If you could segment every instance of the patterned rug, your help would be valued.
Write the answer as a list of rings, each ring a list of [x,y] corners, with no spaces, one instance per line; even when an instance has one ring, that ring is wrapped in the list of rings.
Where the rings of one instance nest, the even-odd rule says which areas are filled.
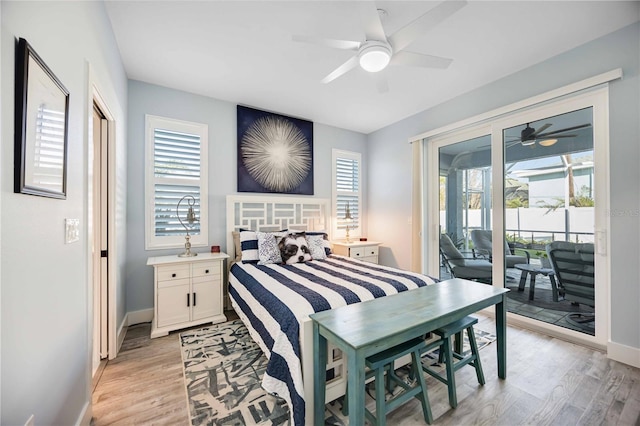
[[[180,340],[187,397],[191,422],[192,426],[211,425],[289,425],[289,410],[285,401],[267,393],[261,387],[262,377],[266,369],[267,360],[257,344],[251,338],[246,328],[239,319],[203,328],[181,333]],[[348,420],[341,414],[342,404],[340,399],[326,405],[325,425],[341,426],[348,424]],[[495,335],[476,329],[475,334],[480,349],[495,340]],[[424,356],[424,362],[437,366],[437,350]],[[465,335],[464,349],[467,350],[469,345]],[[367,395],[374,395],[374,391],[367,389]]]

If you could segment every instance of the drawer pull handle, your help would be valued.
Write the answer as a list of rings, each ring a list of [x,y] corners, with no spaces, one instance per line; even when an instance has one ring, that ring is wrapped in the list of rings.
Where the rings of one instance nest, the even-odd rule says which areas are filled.
[[[176,273],[172,273],[172,277],[175,278],[176,277]]]
[[[190,305],[190,296],[191,295],[187,294],[187,307],[191,306]]]
[[[209,269],[206,269],[205,272],[207,275],[209,273]]]
[[[193,305],[195,308],[196,304],[196,294],[194,291],[193,296]]]

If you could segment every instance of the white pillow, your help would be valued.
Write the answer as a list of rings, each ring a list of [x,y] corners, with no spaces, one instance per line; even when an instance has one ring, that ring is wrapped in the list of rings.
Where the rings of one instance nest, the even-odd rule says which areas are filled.
[[[328,258],[325,250],[325,240],[323,235],[308,235],[307,233],[306,238],[307,242],[310,253],[313,260],[322,260]]]
[[[273,233],[257,232],[258,246],[258,256],[259,258],[258,265],[262,265],[278,263],[282,263],[282,259],[278,245],[281,233]]]

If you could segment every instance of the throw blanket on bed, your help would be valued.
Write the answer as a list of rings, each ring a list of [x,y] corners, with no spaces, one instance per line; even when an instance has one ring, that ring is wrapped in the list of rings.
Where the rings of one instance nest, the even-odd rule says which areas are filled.
[[[318,260],[290,265],[275,264],[261,265],[244,263],[236,264],[231,268],[229,293],[234,307],[256,341],[269,359],[262,385],[266,391],[279,396],[288,402],[294,425],[304,425],[305,411],[299,336],[301,322],[313,313],[417,288],[436,282],[433,278],[411,272],[364,262],[340,256],[333,255],[324,260]]]

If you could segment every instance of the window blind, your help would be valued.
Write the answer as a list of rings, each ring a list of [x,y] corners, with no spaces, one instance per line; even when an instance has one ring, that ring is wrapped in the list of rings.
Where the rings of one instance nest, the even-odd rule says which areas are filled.
[[[336,209],[337,225],[338,229],[346,229],[347,224],[351,229],[359,227],[360,217],[360,162],[357,158],[336,157],[335,169],[336,197]],[[345,220],[347,205],[348,205],[352,220],[350,221]]]
[[[191,181],[200,179],[200,135],[192,134],[157,128],[154,131],[154,174],[156,178]],[[196,218],[200,218],[200,187],[191,185],[164,183],[165,184],[156,183],[154,187],[154,227],[156,236],[178,236],[185,235],[186,231],[178,218],[178,212],[181,218],[185,218],[189,207],[187,198],[180,204],[180,211],[176,211],[179,200],[186,195],[192,195],[196,201],[194,207]],[[200,224],[198,220],[191,227],[189,233],[193,235],[200,235]]]
[[[177,210],[178,203],[183,196],[188,195],[192,195],[195,199],[194,210],[197,220],[190,228],[189,235],[200,235],[200,190],[199,186],[168,185],[160,184],[156,184],[154,193],[155,205],[154,211],[155,223],[155,236],[184,236],[186,232],[184,227],[180,222],[177,215],[179,213],[182,220],[186,224],[185,220],[189,207],[188,203],[189,199],[185,199],[180,205],[180,211]]]
[[[180,219],[188,226],[192,245],[203,246],[207,244],[208,235],[207,190],[207,155],[208,129],[205,124],[195,123],[148,115],[146,119],[146,137],[147,149],[146,174],[147,178],[146,189],[146,249],[178,247],[184,243],[184,237],[187,232]],[[180,212],[177,211],[179,201],[188,194],[196,200],[193,206],[197,220],[191,225],[186,222],[190,198],[184,199],[180,204]]]

